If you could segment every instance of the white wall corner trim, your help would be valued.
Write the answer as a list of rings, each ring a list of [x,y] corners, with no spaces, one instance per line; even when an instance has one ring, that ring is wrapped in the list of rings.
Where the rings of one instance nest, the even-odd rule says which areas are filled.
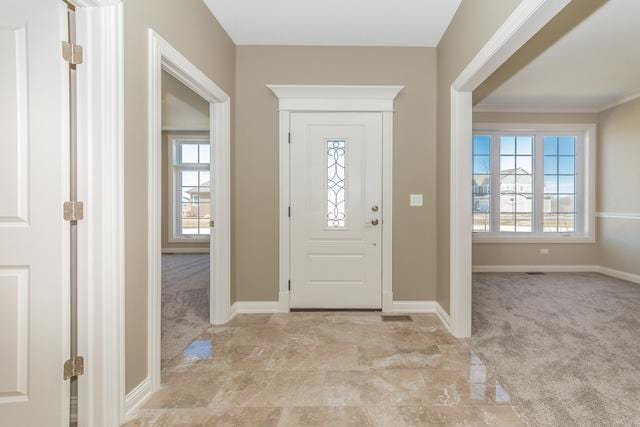
[[[125,338],[124,297],[124,92],[123,3],[119,0],[71,0],[76,7],[77,43],[83,46],[86,53],[84,63],[77,68],[78,91],[78,199],[85,201],[85,220],[79,224],[78,274],[80,282],[86,285],[80,294],[78,304],[84,308],[78,312],[78,351],[86,357],[85,374],[79,384],[78,425],[118,426],[124,416],[125,396],[125,373],[124,342]]]
[[[150,378],[148,376],[130,392],[126,395],[124,407],[125,411],[123,422],[126,422],[132,419],[145,402],[152,396],[152,390]]]
[[[289,144],[290,116],[292,112],[381,112],[383,124],[382,192],[383,196],[382,209],[384,213],[382,233],[382,311],[387,312],[393,311],[392,276],[393,182],[393,105],[395,97],[401,92],[404,86],[295,85],[267,85],[279,99],[279,312],[288,312],[290,307],[289,279],[290,265],[290,219],[288,213],[290,202],[290,149]]]
[[[230,97],[207,76],[165,40],[150,28],[148,34],[148,221],[148,373],[152,391],[158,390],[160,385],[160,347],[161,243],[161,115],[161,77],[163,69],[203,98],[210,104],[211,171],[214,183],[212,190],[212,217],[216,222],[210,236],[211,267],[210,286],[210,322],[214,324],[223,324],[229,320],[230,312],[230,125]]]
[[[451,86],[451,164],[450,191],[451,195],[450,224],[450,324],[453,335],[459,338],[469,337],[471,333],[471,274],[472,266],[471,253],[472,239],[471,206],[469,200],[471,193],[471,148],[473,113],[471,93],[525,43],[571,1],[569,0],[522,0],[513,12],[459,75]]]

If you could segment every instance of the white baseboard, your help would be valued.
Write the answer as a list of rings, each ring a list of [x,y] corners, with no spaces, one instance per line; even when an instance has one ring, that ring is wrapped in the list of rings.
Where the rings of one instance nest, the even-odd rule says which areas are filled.
[[[393,301],[393,313],[429,313],[436,314],[445,326],[449,329],[449,314],[435,301]],[[230,315],[230,319],[241,313],[249,314],[268,313],[280,313],[281,309],[279,301],[237,301],[231,306]]]
[[[243,313],[248,314],[271,313],[280,313],[279,305],[279,301],[238,301],[231,305],[230,316],[231,320],[235,315]]]
[[[437,301],[393,301],[393,313],[431,313],[436,315],[439,319],[447,328],[450,332],[450,322],[448,314]]]
[[[599,270],[599,266],[589,265],[475,265],[472,271],[481,273],[484,272],[596,272]]]
[[[640,284],[640,275],[637,275],[601,266],[599,266],[598,272],[602,274],[623,280],[625,280],[633,283]]]
[[[183,247],[179,248],[162,248],[161,252],[164,254],[170,254],[195,253],[208,253],[210,252],[209,248],[192,248]]]
[[[125,419],[121,422],[126,422],[132,419],[143,404],[151,397],[152,391],[151,382],[149,377],[147,377],[130,392],[125,396],[124,413]]]
[[[634,283],[640,284],[640,275],[625,272],[598,265],[478,265],[473,267],[473,272],[481,273],[485,272],[574,272],[589,272],[600,273],[605,275]]]
[[[437,313],[437,308],[435,307],[439,304],[435,301],[393,301],[393,313]]]

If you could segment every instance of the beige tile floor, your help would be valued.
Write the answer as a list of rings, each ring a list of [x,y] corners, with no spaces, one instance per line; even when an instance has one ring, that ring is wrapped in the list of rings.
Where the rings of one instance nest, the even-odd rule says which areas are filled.
[[[211,327],[163,370],[162,387],[126,426],[377,426],[468,425],[514,426],[527,424],[508,394],[496,381],[495,377],[464,342],[453,338],[434,315],[412,315],[413,322],[383,322],[379,313],[298,313],[263,315],[240,315],[224,326]]]

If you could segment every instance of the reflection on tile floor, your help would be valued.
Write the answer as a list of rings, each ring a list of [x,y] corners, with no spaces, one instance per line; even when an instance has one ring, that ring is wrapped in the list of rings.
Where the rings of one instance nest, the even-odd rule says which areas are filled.
[[[434,315],[412,315],[414,322],[383,322],[377,313],[298,313],[263,315],[240,315],[224,326],[211,327],[164,368],[161,388],[126,426],[360,426],[471,425],[511,426],[526,424],[506,390],[497,383],[495,377],[463,341],[454,339]]]

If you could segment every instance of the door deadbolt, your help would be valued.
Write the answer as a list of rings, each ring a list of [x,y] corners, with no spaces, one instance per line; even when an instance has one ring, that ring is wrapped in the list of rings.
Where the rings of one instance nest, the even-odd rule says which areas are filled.
[[[377,212],[379,209],[380,208],[376,205],[373,205],[371,208],[371,209],[373,212]]]
[[[371,224],[375,226],[378,225],[379,221],[378,219],[372,219]]]

